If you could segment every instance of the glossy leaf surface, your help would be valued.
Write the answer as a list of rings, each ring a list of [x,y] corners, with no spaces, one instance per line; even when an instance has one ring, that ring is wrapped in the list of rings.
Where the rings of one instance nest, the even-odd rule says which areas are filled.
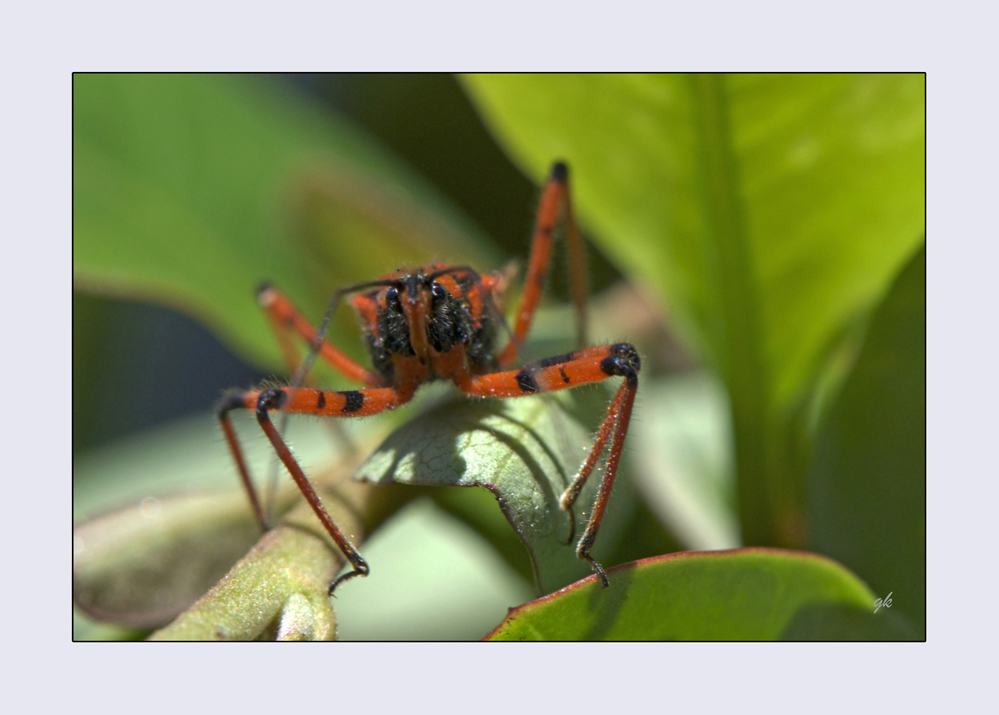
[[[812,554],[768,549],[748,549],[718,552],[692,552],[648,559],[618,567],[608,573],[613,585],[603,589],[593,577],[515,609],[487,638],[494,640],[775,640],[781,637],[803,607],[840,606],[854,611],[869,610],[875,597],[862,582],[836,562]]]

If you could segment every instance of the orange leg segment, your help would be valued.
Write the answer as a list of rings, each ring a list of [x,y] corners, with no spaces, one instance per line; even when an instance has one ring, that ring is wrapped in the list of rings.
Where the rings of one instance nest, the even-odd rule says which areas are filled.
[[[371,415],[400,406],[411,398],[414,390],[402,391],[392,388],[377,388],[353,391],[331,391],[302,387],[283,387],[230,394],[220,404],[216,412],[224,434],[232,452],[255,513],[262,528],[266,530],[268,526],[228,413],[235,409],[254,410],[258,421],[282,462],[311,506],[316,515],[353,569],[335,579],[329,587],[329,596],[340,583],[352,577],[369,573],[368,565],[330,517],[318,495],[272,422],[268,413],[273,410],[289,413],[297,413],[336,417],[354,417]]]
[[[573,299],[576,307],[578,344],[583,345],[586,341],[586,298],[587,292],[584,247],[572,214],[568,181],[568,167],[562,162],[556,162],[541,196],[521,303],[518,310],[511,340],[497,357],[500,366],[507,366],[513,363],[530,329],[541,295],[550,260],[554,232],[561,214],[564,218],[566,236],[570,260],[569,265]]]
[[[569,514],[571,528],[569,542],[573,537],[576,526],[572,510],[575,501],[613,433],[613,438],[596,499],[586,528],[577,545],[576,554],[579,559],[588,560],[605,585],[609,585],[606,575],[600,566],[589,554],[598,533],[617,471],[637,389],[640,358],[631,344],[624,343],[589,348],[539,361],[516,371],[465,377],[455,382],[461,390],[472,396],[510,397],[562,389],[603,380],[613,376],[621,376],[625,379],[616,394],[600,427],[588,456],[560,500],[560,507]]]
[[[317,330],[280,290],[265,283],[258,290],[258,302],[266,312],[279,341],[286,360],[293,372],[298,365],[298,357],[291,339],[292,333],[296,334],[315,349]],[[381,377],[367,370],[329,342],[324,338],[318,347],[318,355],[347,378],[371,387],[381,386],[382,381]]]
[[[606,575],[601,567],[589,554],[597,535],[613,485],[632,411],[637,385],[626,379],[619,389],[599,430],[590,454],[571,484],[563,494],[560,501],[560,507],[569,514],[571,527],[569,541],[571,541],[574,530],[573,504],[595,465],[599,455],[603,450],[612,429],[614,433],[613,441],[604,468],[604,472],[587,526],[577,545],[577,558],[588,560],[599,575],[605,587],[609,585]]]
[[[257,289],[258,302],[265,312],[273,331],[276,336],[295,386],[307,384],[308,372],[317,354],[349,379],[371,386],[381,385],[380,378],[366,370],[330,343],[321,338],[325,336],[325,328],[321,337],[316,330],[282,291],[265,283]],[[275,501],[278,479],[278,469],[275,461],[268,485],[267,506],[263,512],[270,521],[271,508]],[[303,364],[299,362],[299,355],[293,340],[295,334],[308,343],[310,350]],[[351,444],[339,424],[334,422],[331,426],[331,431],[340,443]],[[287,418],[285,414],[277,429],[281,435],[286,434]],[[327,313],[330,317],[339,296],[335,296]],[[328,318],[322,325],[328,326]],[[255,509],[260,505],[254,504]]]

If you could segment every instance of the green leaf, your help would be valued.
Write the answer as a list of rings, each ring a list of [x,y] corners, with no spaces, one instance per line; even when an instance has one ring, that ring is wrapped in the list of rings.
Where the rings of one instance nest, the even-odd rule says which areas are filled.
[[[893,612],[904,614],[912,621],[919,638],[925,638],[926,598],[926,257],[925,246],[907,264],[871,321],[866,341],[855,366],[821,430],[809,477],[809,509],[814,547],[850,566],[883,597],[892,592]]]
[[[517,164],[530,176],[540,180],[554,158],[566,158],[573,170],[573,190],[581,220],[609,257],[661,299],[690,343],[724,377],[733,411],[741,522],[744,543],[795,543],[801,541],[804,475],[808,451],[805,403],[827,360],[855,322],[879,300],[902,261],[911,254],[924,230],[924,77],[920,75],[554,75],[465,77],[465,86],[482,115]]]
[[[561,407],[561,401],[551,396],[543,398],[524,397],[519,399],[452,402],[438,407],[397,429],[355,473],[355,478],[378,483],[400,483],[431,486],[482,486],[490,490],[531,556],[536,584],[540,593],[547,593],[591,573],[589,564],[576,558],[573,544],[566,544],[570,531],[569,516],[559,508],[559,499],[585,459],[592,442],[591,433]],[[619,478],[592,555],[598,560],[613,547],[636,504],[625,479]],[[602,473],[596,468],[575,503],[576,539],[581,535],[593,503]]]
[[[531,567],[526,551],[502,515],[495,499],[486,489],[425,489],[433,498],[439,491],[479,496],[497,516],[502,529],[513,541],[527,567],[527,578],[517,577],[494,547],[478,534],[480,522],[473,529],[442,512],[429,498],[417,498],[408,504],[364,543],[362,553],[372,569],[370,575],[353,581],[338,590],[334,605],[338,621],[337,638],[343,640],[477,640],[503,618],[510,606],[523,603],[536,596],[531,579]],[[419,487],[401,486],[394,488],[407,492],[423,492]]]
[[[244,355],[273,367],[281,364],[275,339],[252,295],[264,279],[281,287],[310,318],[318,321],[333,291],[342,285],[369,280],[406,262],[420,264],[434,256],[489,265],[482,254],[492,255],[484,238],[429,188],[351,126],[262,78],[204,75],[78,75],[74,76],[74,278],[76,288],[133,296],[171,305],[198,318]],[[343,311],[330,334],[349,350],[359,342],[348,311]]]
[[[594,576],[513,610],[487,638],[494,640],[778,640],[802,610],[823,606],[839,606],[854,610],[873,611],[874,596],[860,580],[837,563],[814,554],[768,549],[746,549],[721,552],[685,553],[647,559],[611,569],[611,587],[602,589]]]
[[[494,494],[487,489],[469,489],[442,487],[434,487],[429,495],[437,506],[475,531],[488,542],[493,549],[528,583],[535,583],[535,569],[529,553],[499,506]]]

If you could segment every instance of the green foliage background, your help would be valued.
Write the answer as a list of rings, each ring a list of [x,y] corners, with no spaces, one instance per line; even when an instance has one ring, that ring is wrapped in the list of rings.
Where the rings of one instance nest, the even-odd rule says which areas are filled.
[[[781,557],[765,568],[776,580],[755,590],[733,575],[755,563],[753,552],[734,554],[730,567],[715,561],[693,581],[664,559],[620,571],[619,589],[590,596],[589,609],[622,619],[587,632],[551,626],[549,608],[526,609],[517,619],[549,637],[776,637],[925,638],[925,84],[922,75],[490,76],[460,78],[471,107],[446,77],[363,77],[318,79],[311,99],[271,77],[77,75],[74,89],[74,405],[82,401],[102,362],[95,326],[107,305],[87,295],[117,295],[175,306],[210,328],[230,349],[267,372],[281,370],[277,348],[252,298],[253,287],[265,277],[280,285],[315,318],[335,287],[435,257],[490,268],[527,252],[532,189],[497,150],[537,186],[555,157],[570,162],[576,214],[597,251],[590,257],[598,307],[619,274],[640,290],[702,368],[675,373],[648,334],[617,335],[615,320],[597,321],[594,341],[635,340],[646,363],[625,469],[639,496],[614,495],[626,514],[620,544],[608,535],[608,564],[687,549],[764,546],[812,550],[831,556],[860,577],[838,569],[830,581],[815,580],[808,557]],[[496,526],[499,513],[444,489],[430,519],[439,521],[442,509],[472,525],[497,563],[506,607],[527,599],[523,557]],[[80,469],[75,484],[76,503],[110,504],[144,459],[115,463],[105,452],[101,468]],[[470,629],[400,630],[382,637],[481,637],[502,618],[502,608],[492,621],[469,616]],[[807,595],[765,618],[739,606],[767,596],[775,583]],[[569,337],[558,317],[538,328],[539,358]],[[893,593],[892,624],[862,616],[863,601]],[[342,311],[332,338],[361,357],[351,318]],[[355,122],[315,100],[331,87]],[[606,600],[630,592],[639,609],[617,614]],[[693,619],[693,631],[655,629],[685,612]],[[439,436],[438,424],[416,418],[416,439]],[[721,617],[743,624],[726,631],[696,629]],[[220,443],[221,460],[198,463],[231,478]],[[347,634],[351,605],[338,603],[341,634]],[[705,604],[699,617],[677,607],[673,600]],[[594,412],[573,409],[592,430]],[[392,427],[359,427],[359,438]],[[194,442],[175,441],[175,452],[192,451]],[[431,598],[424,609],[439,614],[441,601]],[[556,264],[554,296],[564,291]],[[353,588],[375,589],[374,576]]]

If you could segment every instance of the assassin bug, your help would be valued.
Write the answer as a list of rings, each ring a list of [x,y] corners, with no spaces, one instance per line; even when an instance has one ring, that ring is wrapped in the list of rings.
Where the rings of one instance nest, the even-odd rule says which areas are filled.
[[[548,267],[555,229],[562,214],[570,256],[570,269],[580,343],[585,343],[585,282],[581,239],[572,217],[566,164],[556,161],[542,193],[521,302],[512,331],[497,306],[507,282],[503,273],[480,274],[470,267],[434,263],[424,267],[401,269],[375,280],[337,290],[317,330],[278,289],[265,283],[258,291],[258,300],[270,319],[289,363],[294,366],[293,333],[312,347],[289,387],[269,387],[228,394],[218,406],[217,415],[258,521],[266,531],[267,522],[228,415],[234,409],[251,410],[291,476],[353,569],[335,579],[329,587],[330,596],[342,581],[369,573],[369,566],[335,524],[271,420],[270,411],[333,417],[362,417],[394,409],[410,401],[420,384],[437,379],[449,379],[468,396],[507,398],[565,389],[617,376],[624,377],[597,432],[588,456],[559,501],[570,518],[569,544],[576,533],[572,506],[610,439],[611,445],[589,521],[576,547],[577,558],[587,560],[606,586],[610,584],[602,567],[590,556],[615,478],[637,390],[640,359],[634,347],[626,343],[588,347],[512,369],[535,314]],[[339,299],[348,294],[364,329],[374,371],[365,369],[324,338]],[[316,356],[365,388],[347,391],[331,391],[302,386]],[[510,339],[498,350],[502,327]]]

